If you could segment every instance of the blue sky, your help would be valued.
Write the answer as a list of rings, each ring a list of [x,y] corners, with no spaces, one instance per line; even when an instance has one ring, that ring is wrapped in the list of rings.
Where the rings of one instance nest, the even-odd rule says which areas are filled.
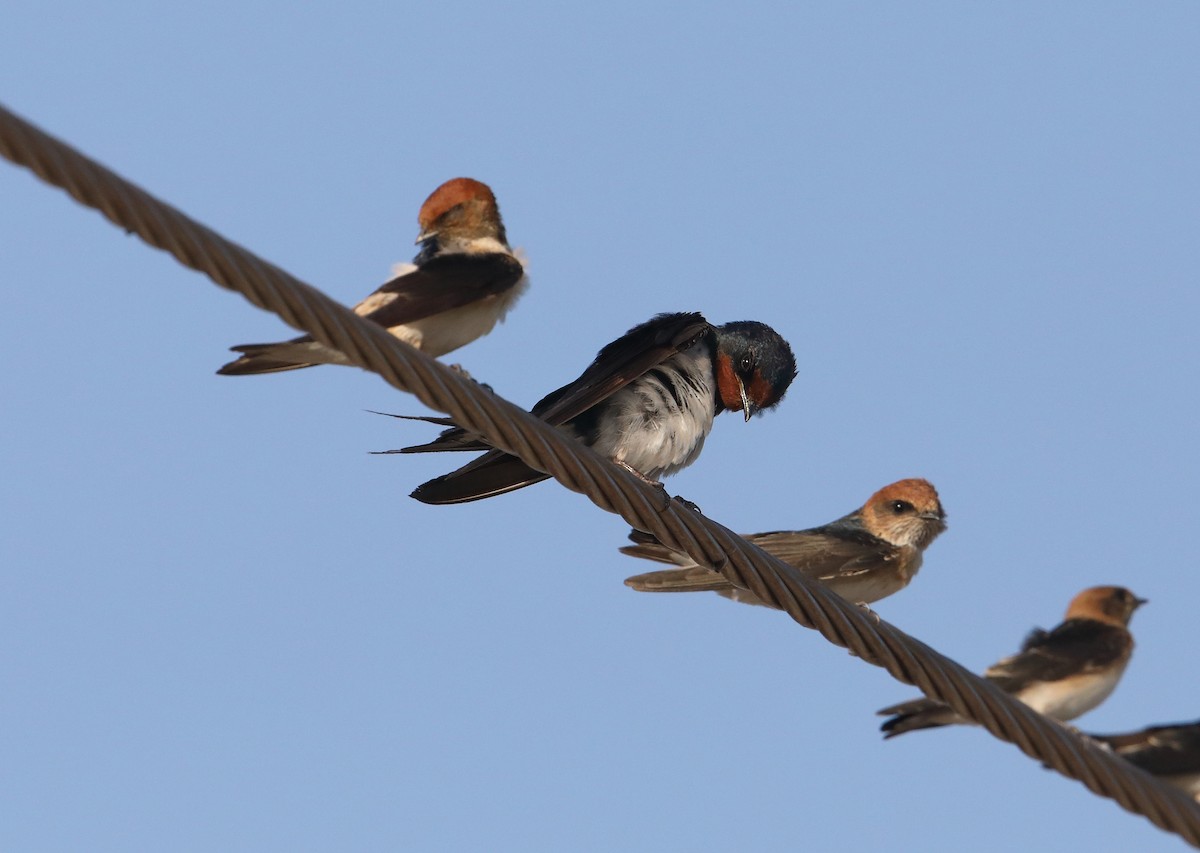
[[[602,345],[658,311],[700,310],[712,320],[763,319],[793,342],[801,372],[780,410],[751,424],[720,418],[701,461],[667,483],[724,524],[747,531],[810,526],[835,518],[897,478],[924,475],[938,486],[951,521],[912,587],[875,607],[883,617],[974,669],[1014,650],[1029,627],[1053,625],[1078,589],[1117,582],[1152,600],[1132,624],[1139,645],[1121,688],[1079,725],[1104,732],[1200,716],[1196,670],[1197,391],[1200,9],[1194,3],[842,4],[777,5],[553,4],[341,4],[319,9],[276,3],[180,5],[59,3],[8,9],[0,36],[0,101],[226,235],[347,303],[358,300],[412,254],[418,204],[445,178],[469,174],[497,191],[511,240],[530,256],[533,287],[502,328],[451,357],[524,405],[576,375]],[[463,507],[425,507],[406,497],[412,486],[447,469],[445,460],[367,455],[429,438],[431,431],[364,412],[421,410],[373,375],[337,367],[248,379],[213,376],[231,344],[284,338],[290,330],[15,168],[0,164],[0,353],[5,357],[1,547],[0,848],[14,850],[848,850],[1181,849],[1180,842],[973,728],[917,733],[883,744],[873,712],[914,692],[776,614],[707,596],[638,596],[620,582],[647,567],[617,554],[626,526],[553,483]]]

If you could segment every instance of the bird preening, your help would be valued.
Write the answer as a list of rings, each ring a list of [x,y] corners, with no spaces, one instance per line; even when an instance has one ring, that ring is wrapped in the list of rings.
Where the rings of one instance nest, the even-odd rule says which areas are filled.
[[[650,481],[675,473],[697,460],[717,415],[725,411],[739,411],[746,421],[779,405],[797,372],[790,344],[763,322],[743,321],[713,327],[697,312],[658,315],[602,348],[593,362],[578,378],[544,397],[530,412],[623,467]],[[430,443],[402,448],[399,453],[483,451],[482,455],[460,468],[418,486],[411,496],[427,504],[454,504],[496,496],[548,479],[548,475],[455,426]],[[445,425],[446,418],[411,418]]]

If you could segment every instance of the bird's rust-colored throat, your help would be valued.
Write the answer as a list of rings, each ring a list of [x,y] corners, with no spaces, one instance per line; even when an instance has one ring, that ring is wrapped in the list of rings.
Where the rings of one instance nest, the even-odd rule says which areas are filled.
[[[725,409],[732,411],[739,411],[743,410],[742,384],[734,369],[731,357],[725,352],[717,352],[716,375],[718,391],[721,402]],[[749,397],[749,389],[745,390]]]
[[[731,411],[742,411],[744,407],[742,393],[744,388],[746,397],[752,405],[750,412],[745,412],[747,416],[770,407],[776,402],[776,391],[757,369],[747,385],[736,372],[731,358],[727,353],[717,352],[716,374],[718,391],[721,402],[725,409]]]

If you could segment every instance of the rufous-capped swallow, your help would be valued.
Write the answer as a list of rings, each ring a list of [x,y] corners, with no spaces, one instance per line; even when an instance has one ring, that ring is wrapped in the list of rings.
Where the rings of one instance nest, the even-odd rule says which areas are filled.
[[[1028,635],[1020,651],[988,668],[982,677],[1037,711],[1065,723],[1100,705],[1114,690],[1131,656],[1134,643],[1127,626],[1135,610],[1147,602],[1123,587],[1100,586],[1083,590],[1070,602],[1064,621],[1049,632],[1036,628]],[[891,717],[880,726],[887,739],[912,730],[969,722],[945,705],[926,697],[881,709],[878,714]]]
[[[826,525],[805,530],[743,534],[743,538],[826,585],[840,596],[854,603],[869,604],[900,591],[913,579],[922,563],[923,552],[946,527],[945,514],[934,486],[924,479],[902,479],[875,492],[862,507]],[[623,554],[675,565],[679,568],[651,572],[627,578],[625,584],[636,590],[646,592],[680,592],[713,591],[741,603],[769,606],[750,591],[733,586],[721,573],[698,565],[684,553],[665,546],[650,534],[633,529],[628,537],[636,544],[620,548]]]
[[[1145,771],[1186,792],[1200,802],[1200,720],[1192,722],[1152,726],[1139,731],[1120,734],[1088,736],[1110,748],[1113,752]]]
[[[741,410],[746,420],[777,406],[796,374],[796,363],[789,344],[769,326],[752,320],[712,326],[698,313],[659,314],[603,348],[581,377],[545,397],[531,409],[534,415],[563,430],[587,446],[650,481],[674,473],[697,460],[717,413]],[[548,479],[546,475],[455,426],[430,443],[387,452],[413,453],[464,450],[488,451],[461,468],[420,485],[411,496],[428,504],[460,503],[495,496]],[[410,417],[449,426],[447,418]]]
[[[469,178],[455,178],[440,185],[425,201],[418,214],[420,232],[416,241],[421,248],[410,266],[353,307],[354,312],[387,328],[391,334],[436,358],[461,347],[490,332],[501,321],[529,285],[523,265],[508,244],[496,199],[488,185]],[[344,354],[305,335],[289,341],[235,346],[231,349],[243,355],[216,371],[226,376],[277,372],[327,364],[351,364]]]

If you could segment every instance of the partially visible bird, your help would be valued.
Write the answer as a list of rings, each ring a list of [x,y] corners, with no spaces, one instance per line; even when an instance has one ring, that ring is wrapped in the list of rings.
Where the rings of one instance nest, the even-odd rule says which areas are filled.
[[[544,397],[531,413],[649,481],[680,471],[698,458],[715,416],[724,411],[742,411],[746,420],[779,404],[796,373],[795,359],[788,343],[768,325],[748,320],[713,327],[698,313],[659,314],[606,346],[578,379]],[[420,485],[411,496],[430,505],[460,503],[502,494],[547,479],[548,475],[501,451],[456,426],[431,443],[386,452],[412,453],[469,450],[488,451],[463,467]],[[444,417],[407,418],[445,425],[453,423]]]
[[[455,178],[439,186],[422,205],[418,217],[420,250],[411,266],[354,306],[354,312],[387,328],[390,333],[432,356],[442,356],[490,332],[505,315],[528,286],[523,263],[510,249],[495,197],[487,185],[469,178]],[[276,372],[327,364],[351,364],[343,353],[305,336],[278,343],[238,345],[231,349],[243,355],[216,371],[226,376]]]
[[[934,486],[928,481],[916,478],[899,480],[875,492],[862,507],[826,525],[805,530],[744,534],[743,538],[828,586],[831,590],[851,602],[869,604],[900,591],[912,580],[922,563],[923,552],[946,527],[945,514]],[[667,547],[650,534],[633,529],[628,538],[636,544],[620,548],[623,554],[675,565],[679,567],[629,577],[624,584],[644,592],[679,592],[714,591],[727,598],[749,604],[769,606],[750,591],[733,586],[721,573],[698,565],[684,553]]]
[[[1127,627],[1134,611],[1147,602],[1123,587],[1099,586],[1083,590],[1070,602],[1064,621],[1051,631],[1035,629],[1028,635],[1019,653],[998,662],[985,671],[984,678],[1035,710],[1059,721],[1069,721],[1096,707],[1111,694],[1121,677],[1130,658],[1134,643]],[[891,717],[880,726],[887,739],[912,730],[969,722],[945,705],[927,698],[921,698],[881,709],[878,714]]]
[[[1115,753],[1141,769],[1186,792],[1200,802],[1200,720],[1192,722],[1152,726],[1139,731],[1109,735],[1089,734],[1091,738],[1110,748]]]

